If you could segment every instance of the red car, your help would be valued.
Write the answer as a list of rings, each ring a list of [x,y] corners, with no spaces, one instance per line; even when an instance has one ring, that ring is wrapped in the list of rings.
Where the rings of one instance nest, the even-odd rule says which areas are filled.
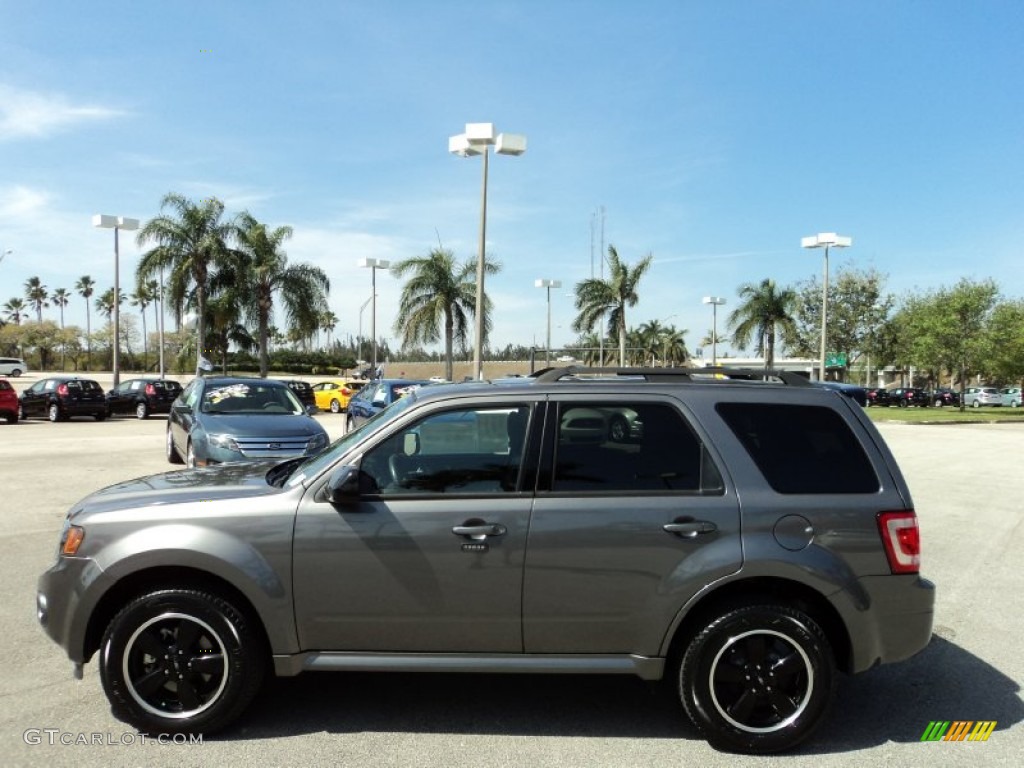
[[[18,422],[19,404],[17,393],[8,381],[4,380],[0,380],[0,416],[5,417],[7,422],[13,424]]]

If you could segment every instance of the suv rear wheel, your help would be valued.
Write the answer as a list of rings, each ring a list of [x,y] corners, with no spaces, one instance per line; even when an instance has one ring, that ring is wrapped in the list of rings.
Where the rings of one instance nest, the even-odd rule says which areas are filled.
[[[771,753],[789,749],[808,737],[824,719],[835,692],[835,661],[825,633],[810,616],[789,606],[765,604],[731,609],[713,620],[689,642],[679,667],[679,692],[684,707],[691,720],[713,746],[730,751],[757,753]]]
[[[116,716],[140,730],[162,733],[211,733],[225,727],[245,709],[261,686],[265,669],[261,639],[243,612],[215,594],[192,590],[166,589],[139,596],[121,610],[107,628],[101,645],[100,673],[104,689]]]

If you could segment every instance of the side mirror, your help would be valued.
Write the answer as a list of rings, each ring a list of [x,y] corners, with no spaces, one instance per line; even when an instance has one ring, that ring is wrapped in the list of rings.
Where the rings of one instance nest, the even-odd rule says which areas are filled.
[[[355,504],[361,497],[359,483],[360,471],[356,466],[345,465],[336,469],[329,479],[326,491],[327,500],[333,504]]]

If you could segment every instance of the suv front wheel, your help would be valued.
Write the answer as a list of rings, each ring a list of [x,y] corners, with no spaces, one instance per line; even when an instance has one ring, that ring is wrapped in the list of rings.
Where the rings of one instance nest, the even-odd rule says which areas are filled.
[[[211,733],[226,727],[246,708],[261,687],[265,669],[260,637],[245,615],[229,602],[212,594],[196,590],[168,589],[145,594],[133,600],[116,615],[105,632],[101,647],[100,676],[115,715],[143,732],[170,733]]]
[[[835,663],[831,647],[822,629],[810,616],[789,606],[765,604],[731,609],[713,620],[689,642],[679,668],[679,693],[689,718],[713,746],[729,751],[753,753],[772,753],[789,749],[808,737],[824,719],[835,693]]]

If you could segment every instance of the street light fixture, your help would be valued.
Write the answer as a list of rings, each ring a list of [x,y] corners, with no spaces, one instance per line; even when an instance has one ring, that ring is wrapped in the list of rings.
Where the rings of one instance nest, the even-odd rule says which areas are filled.
[[[826,368],[827,320],[827,305],[829,270],[829,264],[828,257],[830,248],[844,248],[852,245],[852,237],[840,236],[835,233],[819,233],[819,234],[801,238],[801,244],[802,248],[824,248],[824,272],[822,298],[820,357],[819,380],[824,381]]]
[[[371,338],[373,376],[377,378],[377,343],[375,327],[376,311],[376,273],[377,269],[388,269],[390,265],[390,261],[381,259],[365,258],[359,261],[359,266],[365,268],[370,268],[372,276],[371,283],[372,287],[371,300]]]
[[[2,262],[5,256],[13,253],[13,250],[9,249],[3,250],[5,249],[0,249],[0,262]]]
[[[465,133],[449,137],[449,152],[464,157],[483,155],[482,203],[479,248],[477,269],[475,335],[474,352],[474,378],[482,379],[482,358],[484,327],[484,283],[486,227],[488,167],[489,147],[493,145],[496,153],[517,156],[526,152],[526,136],[518,134],[496,134],[493,123],[467,123]]]
[[[717,366],[717,306],[726,304],[726,299],[722,297],[712,296],[704,296],[702,301],[705,305],[710,304],[713,308],[712,350],[712,367]]]
[[[550,366],[551,334],[551,288],[560,289],[562,285],[561,281],[548,279],[537,279],[535,282],[535,287],[540,288],[545,288],[547,296],[547,325],[545,355],[545,367]]]
[[[113,353],[112,357],[113,377],[113,387],[117,387],[119,383],[120,364],[119,359],[119,309],[120,299],[119,274],[119,239],[118,235],[120,230],[130,231],[139,229],[139,220],[131,218],[105,215],[94,215],[92,221],[95,228],[110,228],[114,230],[114,280],[113,303]]]

